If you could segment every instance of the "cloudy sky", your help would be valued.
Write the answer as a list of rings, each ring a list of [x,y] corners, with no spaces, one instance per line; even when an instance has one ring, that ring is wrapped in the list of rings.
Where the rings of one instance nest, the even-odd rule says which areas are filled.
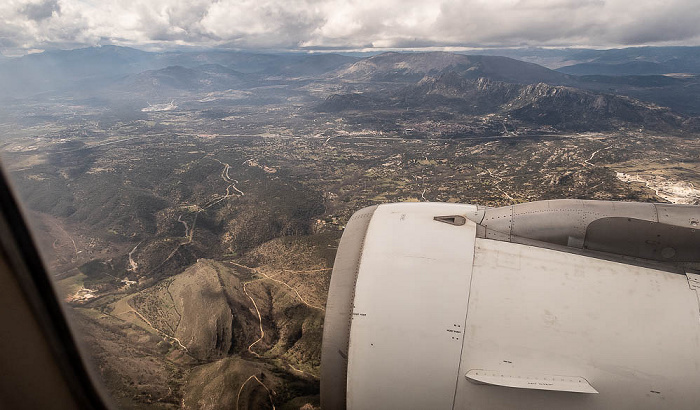
[[[322,0],[0,0],[0,52],[7,55],[19,55],[51,48],[71,48],[108,44],[134,46],[145,49],[164,49],[182,47],[223,47],[240,49],[296,50],[303,49],[367,49],[444,47],[592,46],[605,47],[640,45],[700,45],[700,0]]]

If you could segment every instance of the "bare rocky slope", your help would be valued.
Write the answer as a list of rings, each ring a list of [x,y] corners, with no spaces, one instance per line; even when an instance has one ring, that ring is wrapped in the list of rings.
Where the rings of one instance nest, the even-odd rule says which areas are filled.
[[[183,403],[189,408],[265,408],[286,403],[298,408],[306,404],[318,405],[318,382],[325,297],[330,279],[329,255],[325,250],[327,241],[337,241],[337,234],[292,238],[279,238],[265,243],[249,252],[244,259],[227,261],[199,260],[183,272],[135,294],[128,303],[168,340],[168,355],[178,352],[200,364],[192,368],[181,388]],[[231,387],[240,386],[240,395]]]

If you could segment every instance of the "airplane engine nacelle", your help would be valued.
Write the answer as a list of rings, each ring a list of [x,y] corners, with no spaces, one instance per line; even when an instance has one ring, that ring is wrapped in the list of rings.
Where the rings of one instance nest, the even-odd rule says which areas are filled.
[[[693,269],[700,260],[700,233],[696,230],[700,207],[596,201],[557,200],[494,208],[460,204],[417,203],[387,204],[362,209],[352,216],[343,234],[333,270],[324,325],[321,376],[321,404],[324,409],[662,409],[697,409],[700,402],[700,277]]]

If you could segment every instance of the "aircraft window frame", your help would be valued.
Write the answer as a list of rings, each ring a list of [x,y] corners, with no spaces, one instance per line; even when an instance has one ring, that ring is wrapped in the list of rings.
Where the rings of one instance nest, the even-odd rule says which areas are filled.
[[[30,306],[35,319],[40,327],[46,342],[51,347],[52,357],[70,390],[70,394],[79,408],[100,409],[110,409],[105,393],[101,391],[99,382],[86,363],[87,358],[82,352],[76,340],[76,335],[71,328],[65,306],[59,301],[51,279],[46,269],[25,219],[26,214],[23,210],[0,162],[0,245],[10,269],[23,292],[23,296]],[[7,372],[6,377],[12,373]]]

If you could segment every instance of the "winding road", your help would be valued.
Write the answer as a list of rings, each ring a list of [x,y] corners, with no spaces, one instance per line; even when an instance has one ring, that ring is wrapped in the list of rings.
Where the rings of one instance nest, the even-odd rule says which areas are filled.
[[[490,176],[496,180],[495,187],[509,199],[509,200],[514,201],[514,198],[510,195],[503,189],[501,188],[500,183],[503,182],[503,179],[497,175],[494,174],[490,169],[486,168],[486,170]]]
[[[143,242],[139,242],[128,254],[129,262],[129,266],[128,270],[134,272],[136,272],[137,267],[138,269],[138,264],[134,261],[133,257],[133,253],[137,250],[138,246]]]
[[[171,340],[177,343],[179,347],[189,354],[188,350],[177,337],[171,336],[157,328],[143,315],[129,303],[129,301],[133,295],[131,295],[123,298],[114,303],[114,309],[110,315],[121,320],[126,320],[119,316],[129,313],[133,313],[151,329],[157,333],[157,334],[165,339]]]
[[[255,281],[263,280],[267,279],[281,284],[293,291],[301,303],[311,308],[319,310],[325,312],[324,308],[308,303],[300,294],[296,289],[285,282],[270,276],[262,272],[257,269],[253,268],[233,262],[229,261],[229,264],[249,270],[263,276],[265,278],[259,278],[245,283],[251,283]],[[301,271],[297,271],[285,270],[286,272],[303,273],[310,273],[330,270],[333,268],[324,268],[320,269]]]
[[[226,189],[226,195],[215,198],[203,206],[199,206],[195,205],[196,210],[191,227],[182,218],[182,213],[178,217],[178,222],[182,223],[185,228],[185,237],[187,241],[183,243],[179,243],[171,253],[159,264],[151,271],[157,270],[173,257],[180,249],[184,245],[192,244],[198,215],[203,211],[219,203],[228,198],[235,196],[244,196],[243,192],[234,185],[239,182],[230,177],[229,173],[230,165],[214,158],[214,160],[225,166],[221,173],[222,179],[229,184]],[[239,194],[230,193],[231,188]]]
[[[207,205],[202,208],[206,209],[224,200],[233,196],[242,196],[246,195],[239,189],[234,185],[239,182],[229,176],[230,165],[219,160],[215,158],[213,159],[225,167],[224,168],[221,173],[221,176],[224,181],[229,184],[226,188],[226,193],[225,195],[215,199]],[[235,191],[235,194],[230,192],[231,190]]]
[[[609,147],[602,148],[597,150],[593,152],[587,160],[584,160],[583,164],[586,166],[595,166],[590,161],[594,159],[594,158],[599,152],[610,149],[613,147],[611,146],[607,146]]]
[[[285,282],[282,281],[274,278],[262,272],[257,272],[265,277],[265,278],[281,284],[285,286],[294,292],[299,300],[305,305],[311,308],[319,310],[325,313],[325,309],[321,307],[313,305],[309,303],[301,296],[297,290]]]
[[[264,280],[270,280],[285,286],[291,290],[301,302],[303,304],[311,308],[325,312],[324,308],[310,304],[301,296],[297,290],[285,282],[274,278],[257,269],[229,261],[229,264],[242,268],[263,276],[263,278],[259,278],[243,283],[243,291],[253,304],[259,323],[260,337],[248,346],[248,351],[257,357],[261,356],[252,350],[253,346],[254,346],[263,340],[265,334],[262,322],[262,317],[256,302],[252,296],[248,293],[247,286],[252,283]],[[293,272],[314,272],[328,270],[330,268],[319,269],[306,271],[290,271]]]
[[[272,394],[271,390],[254,375],[251,375],[241,386],[239,389],[237,397],[236,405],[236,409],[238,410],[239,408],[239,403],[241,394],[245,385],[252,379],[253,379],[259,383],[267,392],[272,406],[272,409],[275,410],[274,402],[273,402],[272,398]]]
[[[182,223],[184,225],[185,231],[185,237],[188,238],[189,238],[189,228],[187,222],[181,219],[183,215],[179,215],[178,218],[178,222]]]
[[[259,328],[261,334],[259,338],[249,345],[247,350],[255,356],[260,357],[260,355],[252,350],[252,347],[263,339],[265,334],[262,323],[261,315],[257,305],[254,299],[250,295],[247,291],[246,286],[251,283],[262,280],[263,279],[255,279],[255,280],[243,283],[243,290],[246,295],[251,301],[253,304],[258,317],[259,323]]]

